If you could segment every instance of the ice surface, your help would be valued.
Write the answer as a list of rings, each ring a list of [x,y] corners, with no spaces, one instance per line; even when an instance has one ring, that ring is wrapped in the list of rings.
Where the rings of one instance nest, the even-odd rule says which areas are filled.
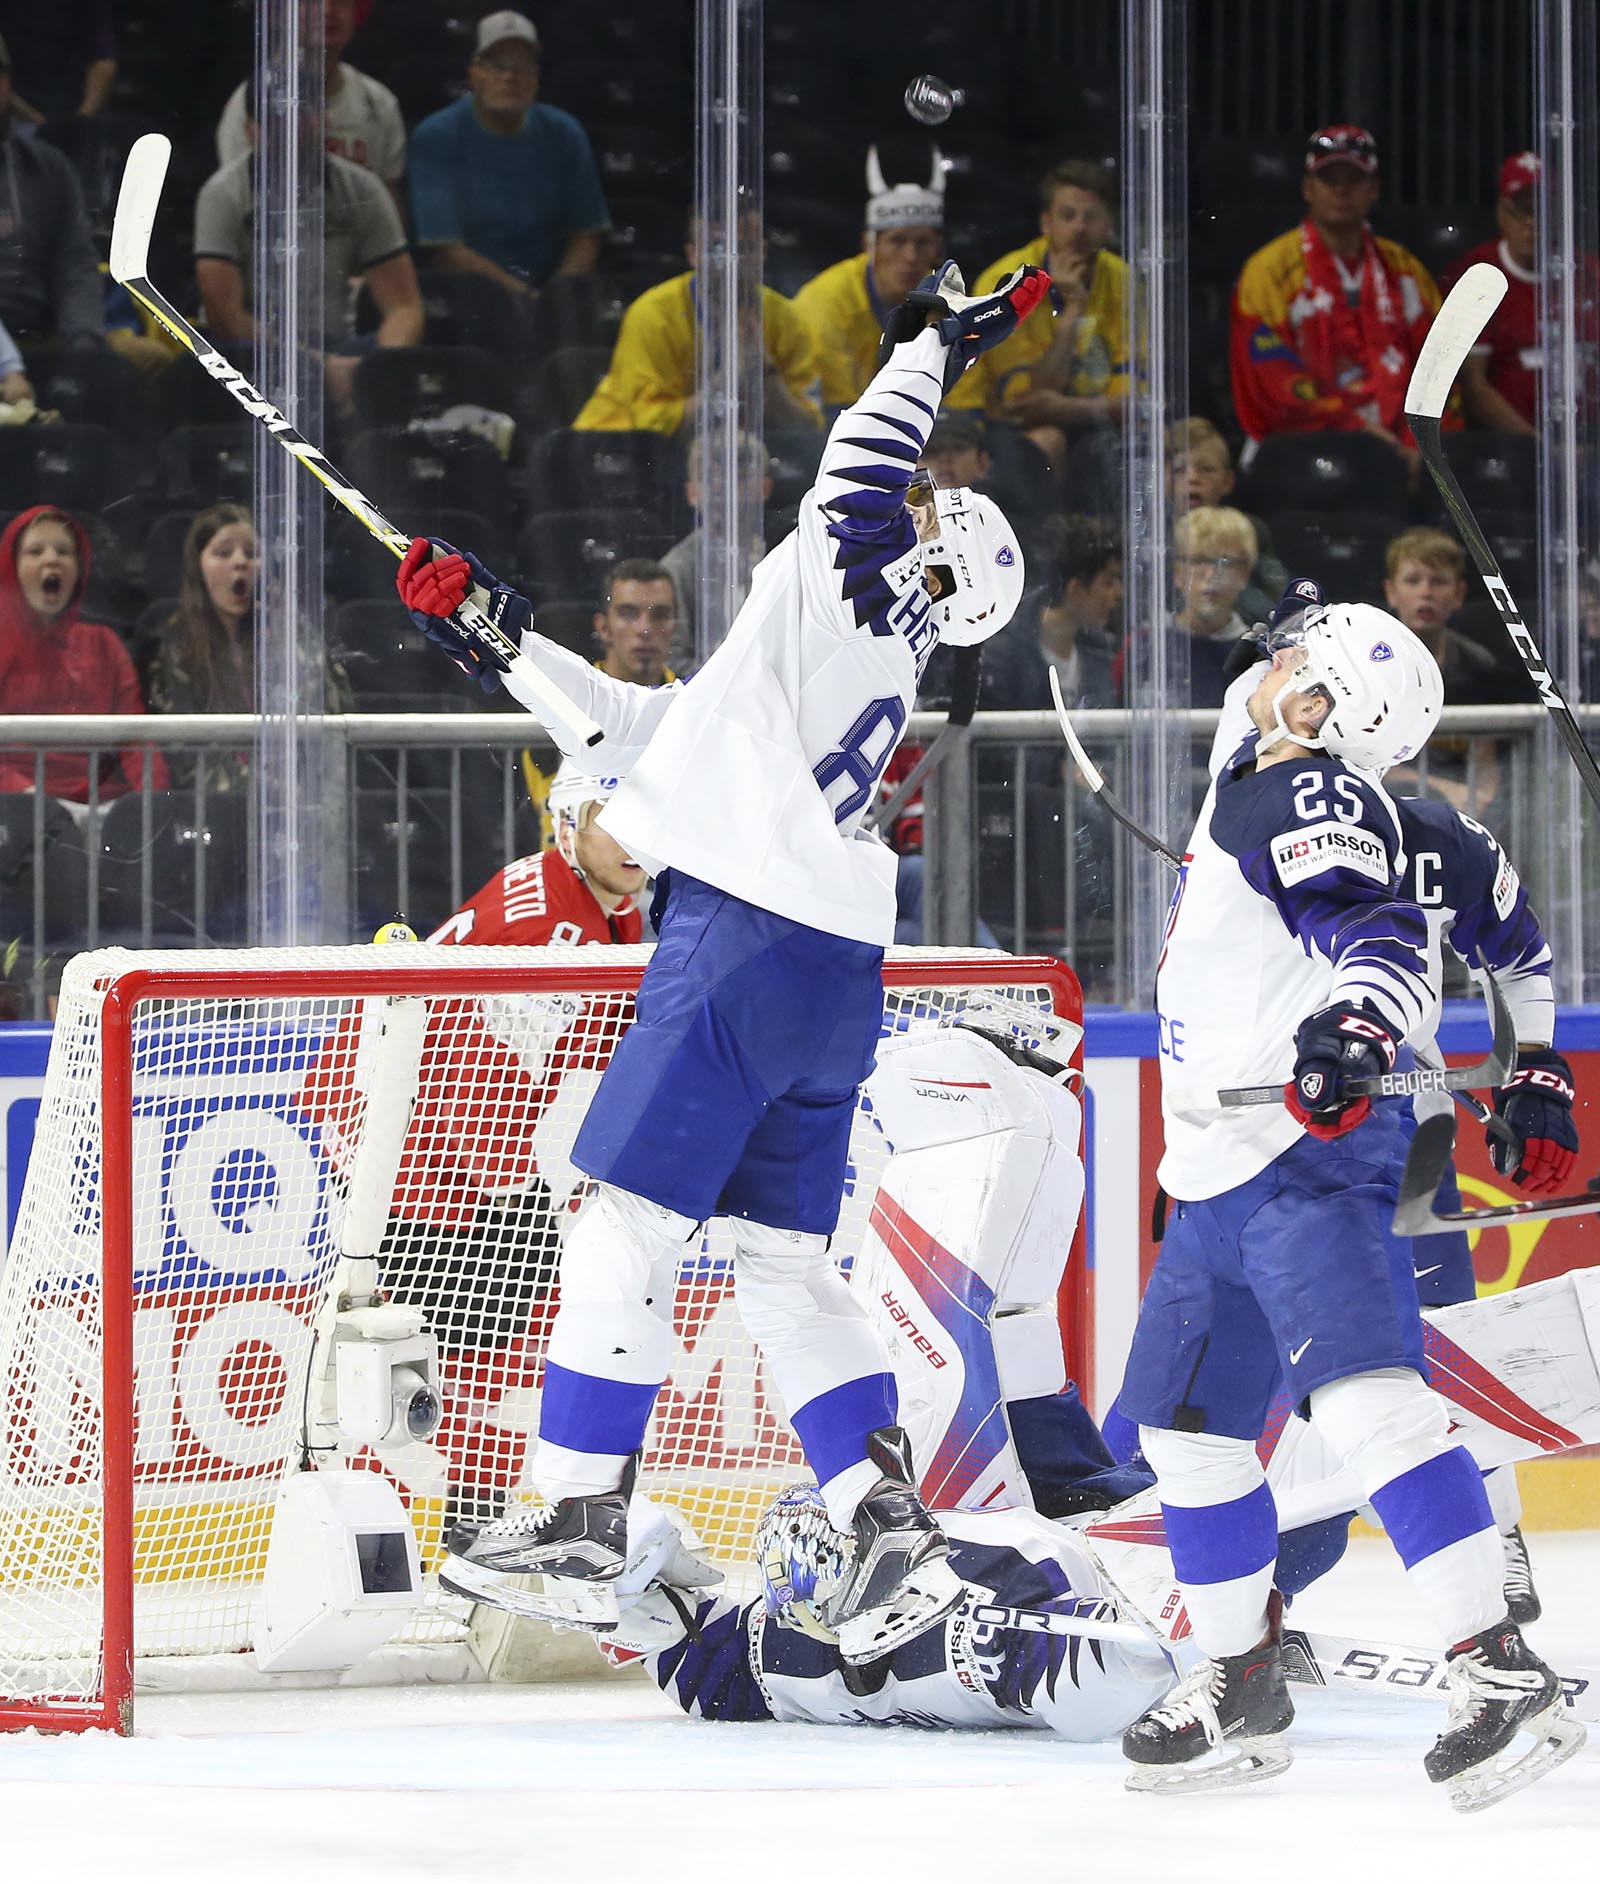
[[[1256,1789],[1175,1800],[1129,1796],[1116,1748],[1070,1748],[1043,1734],[935,1735],[899,1730],[704,1725],[683,1719],[648,1685],[619,1682],[518,1688],[462,1687],[243,1696],[153,1696],[140,1702],[138,1738],[14,1736],[0,1740],[0,1850],[6,1878],[272,1884],[429,1880],[431,1884],[710,1884],[726,1878],[761,1884],[910,1884],[947,1879],[1032,1884],[1422,1884],[1432,1876],[1462,1884],[1595,1877],[1600,1861],[1600,1750],[1592,1747],[1538,1786],[1477,1819],[1456,1816],[1419,1768],[1440,1716],[1439,1703],[1298,1690],[1297,1764],[1281,1779]],[[1385,1544],[1365,1540],[1293,1613],[1297,1623],[1422,1643],[1428,1636]],[[1532,1541],[1548,1618],[1532,1634],[1549,1659],[1600,1663],[1592,1606],[1600,1537],[1572,1533]]]

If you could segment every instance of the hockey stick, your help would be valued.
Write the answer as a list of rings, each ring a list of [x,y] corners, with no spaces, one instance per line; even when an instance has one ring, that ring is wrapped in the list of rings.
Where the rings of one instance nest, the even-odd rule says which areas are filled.
[[[1502,1085],[1515,1064],[1516,1044],[1514,1021],[1494,977],[1487,967],[1483,967],[1485,997],[1492,1023],[1493,1043],[1488,1057],[1464,1068],[1419,1067],[1408,1073],[1391,1073],[1350,1081],[1342,1089],[1352,1096],[1399,1097],[1430,1093],[1454,1094],[1468,1088],[1484,1088]],[[1225,1089],[1216,1094],[1215,1105],[1228,1109],[1284,1102],[1283,1085]]]
[[[1049,671],[1049,684],[1056,716],[1080,774],[1089,790],[1101,802],[1108,814],[1145,848],[1162,859],[1175,871],[1181,869],[1181,858],[1158,838],[1141,826],[1108,788],[1103,775],[1091,759],[1076,735],[1062,693],[1057,671],[1053,665]]]
[[[874,808],[864,823],[870,831],[888,830],[933,770],[965,744],[978,703],[982,653],[980,644],[952,649],[951,700],[945,723],[886,802]]]
[[[1531,1198],[1502,1205],[1437,1212],[1433,1204],[1455,1145],[1454,1120],[1445,1114],[1420,1122],[1412,1142],[1400,1183],[1392,1229],[1397,1236],[1410,1237],[1447,1233],[1516,1222],[1541,1221],[1600,1212],[1600,1188],[1560,1198]]]
[[[1406,395],[1405,416],[1427,466],[1543,705],[1551,716],[1592,802],[1600,808],[1600,772],[1508,588],[1496,559],[1473,514],[1443,451],[1439,424],[1454,381],[1481,332],[1507,290],[1505,276],[1490,263],[1476,263],[1463,273],[1433,321],[1419,354]]]
[[[171,153],[170,139],[156,132],[142,135],[130,149],[118,198],[111,241],[111,276],[173,336],[218,383],[398,559],[404,557],[411,542],[253,387],[149,282],[147,275],[149,244]],[[499,670],[511,694],[546,725],[562,731],[570,743],[592,747],[604,737],[602,729],[538,671],[486,612],[487,596],[478,588],[450,619]]]
[[[1344,1686],[1369,1687],[1381,1693],[1423,1699],[1450,1693],[1445,1653],[1286,1627],[1283,1632],[1284,1671],[1287,1679],[1299,1685],[1321,1687]],[[1163,1641],[1141,1625],[1040,1608],[969,1602],[955,1613],[980,1625],[1023,1632],[1115,1642],[1170,1653]],[[1600,1671],[1587,1669],[1560,1677],[1566,1699],[1579,1719],[1600,1721]]]

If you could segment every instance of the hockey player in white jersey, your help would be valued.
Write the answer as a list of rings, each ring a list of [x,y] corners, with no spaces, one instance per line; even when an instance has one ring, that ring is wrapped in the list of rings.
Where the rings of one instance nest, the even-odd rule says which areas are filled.
[[[1213,782],[1183,862],[1158,971],[1166,1150],[1158,1176],[1174,1207],[1141,1310],[1120,1400],[1157,1475],[1169,1548],[1197,1639],[1211,1658],[1123,1737],[1140,1789],[1235,1783],[1283,1770],[1293,1712],[1284,1685],[1272,1591],[1278,1523],[1254,1445],[1280,1377],[1375,1508],[1450,1651],[1453,1691],[1449,1721],[1424,1765],[1463,1804],[1524,1727],[1545,1742],[1560,1708],[1559,1685],[1505,1613],[1499,1541],[1475,1461],[1451,1436],[1444,1403],[1426,1387],[1411,1246],[1390,1232],[1404,1107],[1350,1094],[1346,1081],[1386,1071],[1432,1006],[1426,923],[1401,892],[1404,858],[1399,819],[1377,777],[1426,743],[1443,703],[1438,668],[1419,641],[1383,611],[1355,604],[1308,613],[1300,643],[1279,649],[1249,698],[1255,748]],[[1217,1087],[1285,1081],[1285,1107],[1227,1110],[1214,1103]]]
[[[881,1030],[881,951],[893,937],[895,858],[862,824],[936,642],[972,646],[1005,625],[1020,598],[1024,568],[1015,535],[990,499],[913,478],[942,396],[977,355],[1008,335],[1048,292],[1048,276],[1024,267],[987,297],[968,298],[949,264],[891,317],[883,365],[864,396],[835,422],[795,530],[761,563],[728,638],[689,684],[652,691],[617,682],[529,630],[522,651],[606,731],[585,762],[625,780],[597,821],[657,878],[657,949],[639,990],[637,1013],[587,1113],[571,1157],[597,1190],[566,1242],[532,1475],[549,1508],[454,1538],[445,1579],[491,1601],[497,1577],[540,1572],[555,1609],[601,1623],[616,1613],[612,1584],[624,1563],[631,1468],[673,1353],[670,1277],[702,1220],[720,1213],[736,1221],[736,1296],[838,1524],[857,1538],[851,1573],[830,1608],[846,1659],[866,1660],[933,1623],[959,1599],[945,1541],[917,1498],[883,1347],[830,1260],[856,1098]],[[447,620],[473,583],[488,590],[494,619],[515,633],[530,607],[473,559],[419,538],[400,567],[399,590],[414,619],[467,670],[493,680]]]

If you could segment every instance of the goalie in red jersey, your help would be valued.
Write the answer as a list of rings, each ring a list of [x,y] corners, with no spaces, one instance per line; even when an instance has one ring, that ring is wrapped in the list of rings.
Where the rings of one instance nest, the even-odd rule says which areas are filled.
[[[532,1391],[554,1307],[555,1277],[565,1222],[584,1180],[568,1159],[573,1138],[623,1023],[622,997],[552,994],[437,998],[431,1001],[411,1113],[379,1257],[380,1282],[387,1298],[419,1310],[441,1346],[446,1417],[434,1444],[449,1460],[457,1515],[486,1517],[498,1511],[521,1470],[533,1419]],[[435,944],[550,946],[641,941],[644,871],[592,820],[617,783],[563,763],[548,792],[554,847],[509,863],[426,939]],[[300,1109],[318,1125],[322,1149],[336,1175],[348,1174],[360,1133],[367,1078],[357,1077],[370,1017],[357,1010],[334,1027],[299,1097]]]

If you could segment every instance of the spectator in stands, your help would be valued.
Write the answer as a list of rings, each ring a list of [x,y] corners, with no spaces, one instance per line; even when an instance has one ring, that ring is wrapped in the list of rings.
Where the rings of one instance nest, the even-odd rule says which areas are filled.
[[[42,504],[23,511],[0,533],[0,714],[143,714],[144,704],[132,661],[113,628],[82,620],[78,608],[92,569],[88,532],[64,510]],[[165,789],[170,775],[159,751],[131,746],[120,753],[52,752],[44,756],[42,788],[50,797],[81,803],[89,800],[93,777],[103,800],[137,788],[146,776],[151,789]],[[36,787],[35,754],[14,749],[0,753],[0,791],[30,791]]]
[[[1177,603],[1169,628],[1180,658],[1186,658],[1189,674],[1189,704],[1194,707],[1220,707],[1230,677],[1229,659],[1248,626],[1237,608],[1259,555],[1258,541],[1251,520],[1239,510],[1225,506],[1205,506],[1187,512],[1173,525],[1174,581]],[[1120,691],[1125,681],[1120,669],[1116,677]]]
[[[943,259],[945,175],[942,161],[936,148],[927,185],[886,184],[875,145],[867,157],[867,200],[862,252],[830,266],[804,284],[794,296],[794,307],[807,327],[818,362],[822,405],[830,412],[854,403],[877,370],[877,357],[889,315]]]
[[[694,427],[697,321],[693,272],[684,272],[643,292],[625,312],[608,370],[573,423],[575,430],[648,430],[671,434]],[[768,427],[819,426],[822,416],[810,390],[817,377],[811,338],[793,303],[772,289],[763,286],[764,418]],[[699,245],[698,219],[692,218],[686,252],[692,265]]]
[[[416,236],[433,268],[489,276],[518,296],[529,300],[552,274],[593,272],[610,219],[588,137],[575,117],[537,101],[541,75],[539,34],[531,21],[516,11],[500,10],[481,20],[469,72],[470,94],[427,118],[411,134],[409,183]]]
[[[1193,508],[1224,505],[1237,484],[1229,442],[1211,422],[1198,416],[1174,422],[1167,431],[1168,500],[1175,516]],[[1275,554],[1269,527],[1260,517],[1246,512],[1256,533],[1260,553],[1250,581],[1239,600],[1239,609],[1247,623],[1266,621],[1289,579],[1287,570]]]
[[[603,656],[595,665],[613,678],[648,687],[666,685],[677,677],[667,662],[678,625],[678,604],[672,576],[662,564],[642,557],[621,560],[611,569],[603,608],[595,613],[593,627]]]
[[[44,140],[17,135],[10,54],[0,40],[0,204],[4,204],[5,238],[0,244],[0,319],[19,346],[94,345],[104,341],[103,292],[97,256],[76,171],[66,156]]]
[[[671,576],[677,601],[678,625],[670,656],[680,671],[685,671],[695,658],[698,553],[702,526],[698,522],[661,557],[661,564]],[[741,434],[739,449],[739,476],[750,483],[759,483],[763,506],[772,495],[773,481],[765,452],[757,440]],[[698,520],[704,495],[704,456],[702,436],[697,433],[688,447],[685,487],[686,498]],[[758,534],[749,546],[751,565],[767,552],[764,537]]]
[[[982,705],[989,710],[1047,709],[1052,703],[1048,674],[1054,668],[1068,706],[1113,707],[1120,703],[1113,673],[1122,639],[1117,623],[1124,594],[1123,554],[1119,532],[1103,519],[1071,514],[1053,520],[1046,580],[1026,593],[1014,619],[988,647],[982,674]]]
[[[220,503],[200,513],[185,538],[177,609],[160,627],[158,640],[145,659],[146,692],[152,711],[175,713],[249,713],[254,707],[253,625],[260,560],[259,546],[250,511],[237,503]]]
[[[1109,250],[1116,209],[1112,172],[1096,162],[1070,161],[1055,166],[1039,181],[1039,237],[998,259],[980,274],[973,292],[987,294],[1011,269],[1029,263],[1046,267],[1053,281],[1054,322],[1039,313],[1021,324],[1009,339],[979,358],[944,401],[943,411],[975,407],[1022,427],[1054,463],[1059,464],[1070,436],[1087,428],[1120,424],[1129,384],[1128,265]]]
[[[1231,320],[1231,370],[1235,405],[1241,426],[1252,444],[1279,432],[1366,431],[1413,456],[1415,451],[1403,418],[1403,397],[1423,338],[1439,305],[1440,295],[1426,267],[1400,244],[1374,235],[1367,222],[1380,193],[1379,160],[1373,136],[1358,126],[1337,123],[1315,131],[1307,145],[1302,183],[1306,219],[1250,256],[1236,283]]]
[[[13,94],[10,109],[17,122],[31,125],[71,115],[94,116],[108,105],[118,69],[110,0],[0,0],[0,28],[21,76],[21,90]]]
[[[1402,532],[1389,543],[1386,554],[1385,604],[1424,642],[1440,666],[1446,705],[1484,705],[1521,697],[1515,681],[1484,646],[1451,626],[1467,597],[1465,552],[1454,538],[1435,528],[1415,528]],[[1471,813],[1485,808],[1498,795],[1499,763],[1495,740],[1437,733],[1428,743],[1426,759],[1426,785],[1461,811]],[[1421,774],[1407,767],[1388,775],[1399,790],[1411,790]]]
[[[324,130],[327,151],[374,173],[398,194],[406,159],[406,132],[399,102],[387,86],[343,61],[342,56],[359,23],[357,0],[326,0],[323,33],[324,67]],[[247,155],[251,145],[247,110],[249,81],[244,81],[229,97],[216,127],[216,147],[219,164],[224,166]]]
[[[324,309],[327,326],[324,366],[329,394],[341,413],[353,410],[353,381],[360,354],[370,348],[414,346],[424,337],[425,315],[418,281],[395,203],[378,176],[343,158],[329,154],[325,159]],[[195,209],[195,263],[207,329],[222,348],[253,341],[258,327],[251,308],[250,277],[254,247],[255,163],[253,150],[217,170],[200,189]],[[361,337],[353,333],[353,298],[345,286],[358,275],[365,281],[381,318],[375,334]],[[254,137],[254,115],[246,109],[246,126]]]
[[[1498,267],[1507,279],[1507,291],[1467,358],[1461,381],[1466,415],[1477,428],[1531,436],[1537,428],[1544,349],[1539,303],[1536,209],[1541,167],[1537,153],[1527,150],[1507,157],[1501,167],[1497,208],[1498,236],[1478,245],[1460,259],[1442,285],[1447,292],[1467,266],[1484,261]],[[1588,256],[1578,263],[1580,359],[1588,358],[1585,393],[1594,396],[1593,360],[1600,340],[1600,263]]]

